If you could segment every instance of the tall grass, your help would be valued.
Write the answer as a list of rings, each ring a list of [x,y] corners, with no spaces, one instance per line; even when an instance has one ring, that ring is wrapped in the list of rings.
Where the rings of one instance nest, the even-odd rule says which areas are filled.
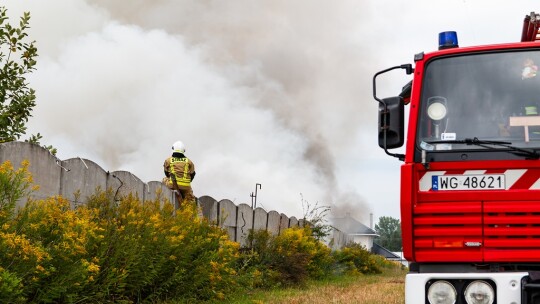
[[[301,287],[294,287],[265,290],[261,289],[255,290],[248,293],[238,294],[227,303],[236,304],[276,304],[281,303],[304,304],[325,304],[329,303],[342,304],[399,304],[404,303],[404,278],[406,271],[399,267],[384,269],[382,273],[378,274],[362,275],[351,275],[331,276],[321,280],[311,280],[305,285]]]

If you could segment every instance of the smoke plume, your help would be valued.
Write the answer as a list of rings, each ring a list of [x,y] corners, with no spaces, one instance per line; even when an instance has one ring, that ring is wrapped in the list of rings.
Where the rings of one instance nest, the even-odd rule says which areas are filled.
[[[300,192],[309,201],[340,206],[340,199],[347,198],[347,205],[356,207],[359,219],[366,219],[370,212],[360,193],[349,189],[356,181],[345,180],[339,175],[342,158],[350,158],[367,126],[371,135],[375,133],[375,104],[370,98],[371,59],[360,39],[367,32],[362,20],[367,18],[368,4],[352,0],[333,2],[319,0],[273,1],[183,1],[161,0],[115,1],[95,0],[9,1],[5,3],[12,17],[29,10],[32,16],[30,36],[37,41],[39,56],[37,70],[28,78],[37,92],[37,105],[29,126],[30,132],[44,134],[44,143],[56,146],[62,159],[78,156],[94,160],[106,170],[129,170],[145,181],[162,180],[162,162],[169,154],[173,141],[182,140],[187,148],[187,155],[195,162],[197,175],[193,185],[195,195],[209,195],[217,199],[230,199],[238,203],[248,203],[256,183],[262,184],[257,201],[260,207],[302,217]]]

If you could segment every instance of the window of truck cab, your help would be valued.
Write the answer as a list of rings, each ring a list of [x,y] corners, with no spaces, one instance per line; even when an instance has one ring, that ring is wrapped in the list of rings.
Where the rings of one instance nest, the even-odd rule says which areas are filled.
[[[415,161],[419,161],[422,149],[429,153],[431,161],[447,161],[462,160],[465,154],[469,160],[480,159],[517,159],[521,157],[504,151],[505,147],[497,147],[490,145],[474,145],[451,142],[470,139],[504,142],[516,147],[530,149],[540,149],[540,70],[540,49],[460,54],[453,56],[435,58],[426,63],[423,76],[416,139]],[[524,124],[532,123],[538,125],[529,125],[526,132]]]

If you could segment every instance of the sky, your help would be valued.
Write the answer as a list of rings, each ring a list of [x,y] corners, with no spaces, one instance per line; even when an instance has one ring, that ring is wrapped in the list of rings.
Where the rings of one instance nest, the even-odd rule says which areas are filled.
[[[330,206],[333,217],[348,214],[368,225],[372,213],[376,223],[380,216],[399,218],[399,183],[400,161],[385,154],[377,145],[377,104],[372,95],[372,77],[376,72],[392,66],[413,62],[414,53],[436,51],[439,31],[457,30],[460,46],[520,41],[523,16],[540,8],[536,1],[468,0],[363,0],[324,1],[320,0],[190,0],[114,0],[3,0],[12,24],[26,11],[31,13],[29,37],[36,42],[39,56],[36,70],[27,77],[30,86],[36,90],[37,101],[28,125],[27,135],[41,133],[42,144],[56,146],[60,160],[78,157],[91,159],[107,171],[128,170],[145,182],[163,179],[163,160],[170,155],[172,143],[181,139],[186,146],[186,155],[195,163],[197,175],[192,184],[195,196],[209,195],[217,200],[226,199],[251,205],[251,195],[258,182],[257,206],[300,218],[308,211],[319,206]],[[410,79],[400,70],[378,78],[377,94],[382,97],[395,96]]]

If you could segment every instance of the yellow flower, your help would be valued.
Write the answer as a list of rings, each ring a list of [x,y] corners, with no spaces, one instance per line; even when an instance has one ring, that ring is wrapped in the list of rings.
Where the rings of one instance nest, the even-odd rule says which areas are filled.
[[[89,262],[88,268],[87,266],[88,271],[94,273],[98,273],[100,269],[100,266],[91,262],[90,264]]]
[[[217,294],[216,295],[218,299],[223,300],[224,298],[224,296],[223,292],[217,292]]]

